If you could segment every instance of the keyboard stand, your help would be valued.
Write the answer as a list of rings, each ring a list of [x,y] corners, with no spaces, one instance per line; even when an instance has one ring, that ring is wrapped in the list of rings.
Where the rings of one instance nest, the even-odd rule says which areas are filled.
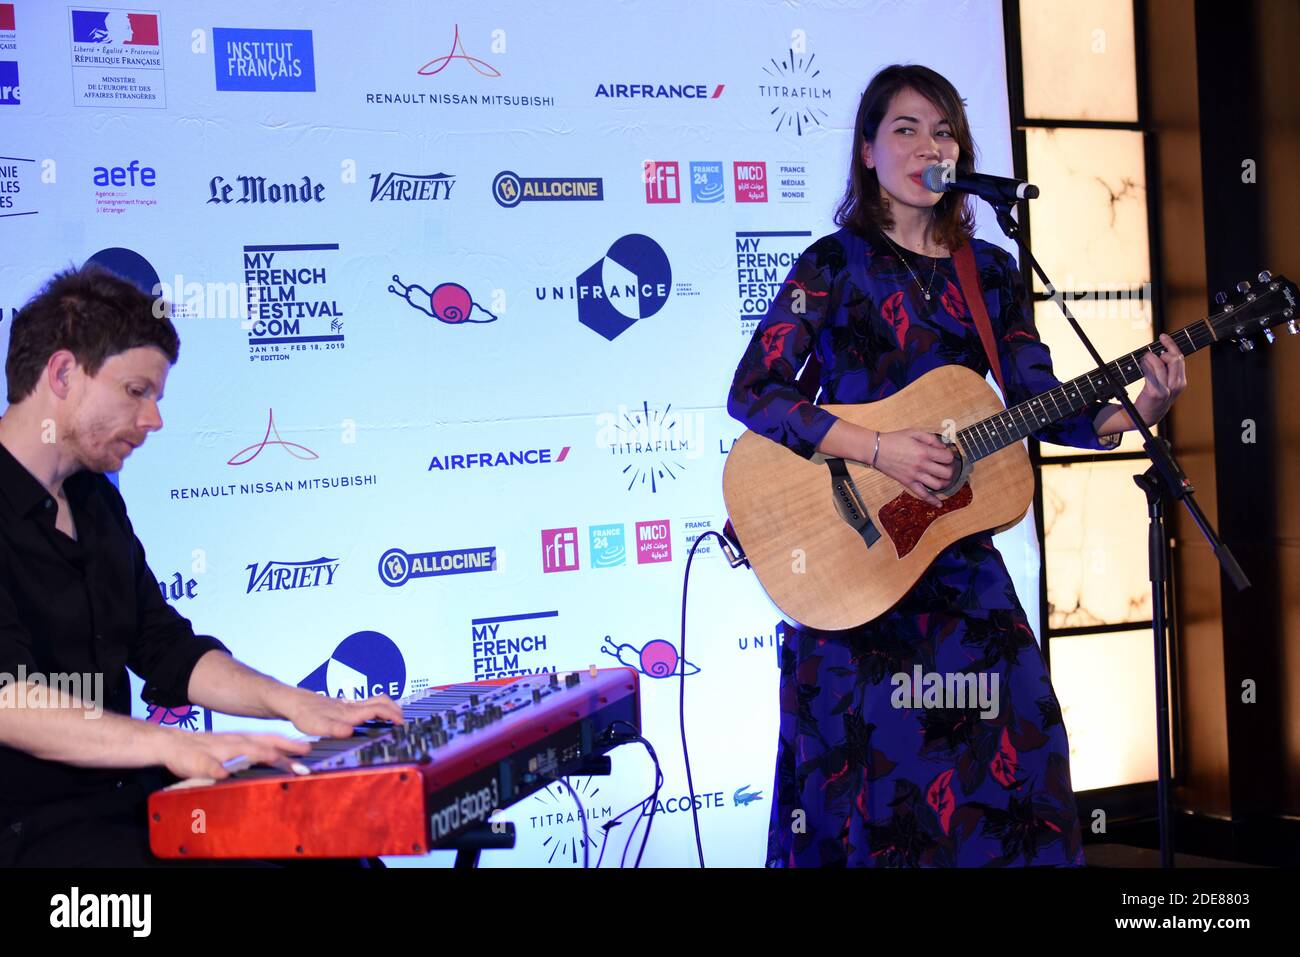
[[[477,868],[482,850],[488,849],[514,849],[516,842],[516,826],[510,822],[500,822],[496,829],[489,823],[483,823],[462,833],[449,843],[441,846],[439,850],[456,850],[455,868]]]
[[[440,845],[433,850],[456,850],[455,868],[477,868],[481,851],[491,849],[513,849],[516,844],[516,826],[510,822],[500,822],[495,829],[491,822],[483,822],[459,835],[450,841]],[[569,777],[607,775],[611,773],[611,760],[606,753],[584,756],[561,767],[553,777]]]

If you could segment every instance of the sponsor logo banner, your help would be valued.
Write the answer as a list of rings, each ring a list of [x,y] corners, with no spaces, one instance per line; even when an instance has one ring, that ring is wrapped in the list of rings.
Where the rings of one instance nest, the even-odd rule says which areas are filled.
[[[282,591],[331,586],[340,563],[338,559],[322,557],[314,560],[298,562],[267,561],[263,564],[253,563],[248,565],[249,579],[246,594]]]
[[[422,202],[448,200],[457,178],[453,175],[444,173],[428,174],[411,174],[396,172],[383,173],[370,174],[372,186],[370,202]]]
[[[18,67],[17,61],[0,61],[0,105],[10,105],[14,106],[21,105],[21,94]]]
[[[311,30],[213,28],[214,62],[217,91],[274,92],[315,92],[315,82],[313,38]]]
[[[675,204],[681,202],[679,163],[675,161],[656,161],[646,160],[643,165],[643,181],[645,188],[645,199],[648,204]]]
[[[559,626],[559,611],[538,612],[471,619],[471,641],[473,661],[473,680],[480,680],[552,672],[557,670],[548,646]]]
[[[780,59],[772,58],[761,68],[765,78],[757,87],[767,117],[775,123],[774,131],[787,131],[799,136],[814,128],[825,128],[825,121],[830,117],[827,108],[832,97],[832,89],[821,76],[820,66],[816,62],[816,54],[797,54],[792,50],[786,50],[786,56]]]
[[[32,189],[36,176],[36,160],[32,158],[25,158],[10,156],[0,156],[0,218],[34,215],[39,211],[34,206],[36,191]],[[0,80],[0,88],[4,84]]]
[[[672,549],[670,523],[667,519],[636,523],[637,553],[637,564],[655,564],[672,561]]]
[[[678,100],[684,99],[703,100],[717,100],[722,94],[726,84],[707,85],[701,84],[599,83],[595,93],[595,98],[628,99]]]
[[[406,685],[406,667],[404,659],[396,644],[385,635],[376,631],[359,631],[343,640],[328,659],[298,683],[298,687],[313,691],[324,696],[347,700],[363,700],[374,695],[385,694],[395,701],[404,696]]]
[[[624,525],[620,523],[595,526],[589,526],[589,537],[592,568],[598,569],[615,567],[624,565],[626,561],[626,553]]]
[[[737,203],[766,203],[768,199],[766,164],[762,162],[733,162],[735,199]]]
[[[423,88],[407,91],[366,92],[363,101],[370,105],[400,104],[427,107],[467,107],[550,108],[556,105],[554,96],[537,93],[524,94],[487,92],[503,74],[493,62],[469,52],[467,43],[457,24],[452,25],[448,53],[435,56],[419,67],[416,74],[440,89]],[[492,32],[490,42],[493,53],[504,52],[505,31],[498,28]],[[463,89],[454,88],[457,83],[468,85]]]
[[[543,530],[541,534],[542,544],[543,568],[544,573],[575,571],[579,569],[579,552],[576,526]]]
[[[807,245],[812,231],[739,231],[735,233],[736,278],[741,332],[744,337],[749,338],[760,320],[765,316],[794,263]]]
[[[563,462],[570,451],[570,447],[562,447],[557,454],[550,449],[536,449],[478,452],[436,455],[431,459],[428,471],[453,471],[466,469],[506,467],[520,465],[543,465]]]
[[[522,177],[511,171],[503,171],[496,175],[492,185],[493,197],[500,206],[513,209],[522,202],[541,201],[604,201],[603,179],[598,177]]]
[[[691,161],[689,166],[691,178],[691,202],[711,204],[724,202],[725,194],[723,165],[721,161]]]
[[[97,214],[121,215],[129,209],[156,206],[158,201],[149,194],[157,185],[157,173],[153,167],[142,165],[139,160],[132,159],[126,166],[95,166],[92,172],[92,182],[95,187],[95,210]]]
[[[296,355],[343,350],[345,346],[342,311],[337,301],[330,297],[328,275],[340,249],[337,243],[249,245],[243,247],[244,282],[246,286],[248,318],[241,324],[246,329],[250,361],[285,361]]]
[[[399,587],[412,579],[491,571],[497,569],[496,547],[481,547],[477,548],[409,553],[397,548],[390,549],[381,556],[378,567],[380,580],[391,587]]]

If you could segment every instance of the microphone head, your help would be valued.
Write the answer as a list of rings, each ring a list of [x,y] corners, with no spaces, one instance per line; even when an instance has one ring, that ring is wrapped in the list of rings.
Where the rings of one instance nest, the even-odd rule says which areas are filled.
[[[955,165],[946,161],[926,167],[921,176],[922,182],[926,189],[936,193],[942,193],[947,191],[955,180]]]

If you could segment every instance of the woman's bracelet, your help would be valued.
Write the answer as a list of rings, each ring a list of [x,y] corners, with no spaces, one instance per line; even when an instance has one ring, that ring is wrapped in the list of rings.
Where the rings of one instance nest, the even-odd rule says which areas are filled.
[[[875,471],[880,445],[880,437],[881,433],[876,429],[876,435],[873,454],[870,466]]]

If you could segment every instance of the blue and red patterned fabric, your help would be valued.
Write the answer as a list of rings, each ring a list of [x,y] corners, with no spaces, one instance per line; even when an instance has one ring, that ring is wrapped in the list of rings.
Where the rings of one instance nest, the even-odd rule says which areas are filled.
[[[767,859],[768,866],[1083,866],[1081,835],[1070,779],[1066,730],[1037,642],[990,533],[961,539],[941,553],[911,591],[888,612],[858,629],[828,633],[786,625],[781,655],[780,730]],[[822,403],[862,403],[884,399],[938,366],[957,362],[985,375],[990,368],[950,259],[938,259],[930,300],[887,241],[842,230],[817,241],[799,257],[741,359],[729,396],[728,411],[749,428],[808,458],[836,419],[800,395],[794,380],[812,349],[821,361]],[[980,239],[971,242],[1012,405],[1056,386],[1049,351],[1037,335],[1016,263],[1007,252]],[[978,708],[895,707],[893,674],[913,675],[918,664],[923,674],[997,676],[998,713],[984,718]],[[1040,440],[1095,450],[1113,447],[1115,438],[1099,439],[1092,423],[1101,401],[1033,434]],[[916,256],[911,268],[923,283],[934,261]]]

